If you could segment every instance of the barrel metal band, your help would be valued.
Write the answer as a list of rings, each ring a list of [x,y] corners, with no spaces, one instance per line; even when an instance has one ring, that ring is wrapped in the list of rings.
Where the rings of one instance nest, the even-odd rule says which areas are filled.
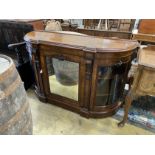
[[[2,81],[4,80],[10,76],[10,73],[11,75],[13,71],[16,70],[15,65],[13,64],[9,67],[11,68],[8,68],[5,72],[0,75],[0,82],[4,82]]]
[[[14,92],[21,82],[21,79],[19,75],[18,75],[17,79],[8,87],[4,90],[2,91],[0,91],[0,100],[1,100],[7,97]]]
[[[2,133],[7,130],[11,127],[17,122],[18,122],[19,119],[23,113],[29,106],[28,102],[26,101],[24,105],[23,105],[21,109],[19,109],[13,117],[8,121],[1,125],[0,126],[0,133]]]

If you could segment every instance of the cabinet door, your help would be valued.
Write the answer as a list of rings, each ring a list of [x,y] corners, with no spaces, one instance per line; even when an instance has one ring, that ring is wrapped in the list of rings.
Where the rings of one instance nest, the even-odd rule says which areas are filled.
[[[52,100],[56,100],[69,106],[78,107],[82,106],[83,102],[84,92],[84,74],[85,70],[84,61],[82,58],[65,54],[60,54],[52,53],[49,55],[44,55],[42,59],[44,65],[43,68],[43,82],[45,87],[45,91],[48,98]]]
[[[119,100],[121,100],[122,95],[124,90],[125,82],[125,76],[127,64],[117,64],[108,66],[99,64],[98,63],[95,67],[93,75],[92,88],[93,89],[92,92],[94,92],[91,96],[91,100],[94,102],[90,104],[92,109],[102,111],[102,107],[103,109],[112,107],[111,108],[117,105]]]
[[[47,71],[48,71],[49,83],[50,93],[58,95],[71,99],[75,101],[78,101],[79,99],[79,63],[67,60],[63,59],[65,58],[50,57],[46,57]]]

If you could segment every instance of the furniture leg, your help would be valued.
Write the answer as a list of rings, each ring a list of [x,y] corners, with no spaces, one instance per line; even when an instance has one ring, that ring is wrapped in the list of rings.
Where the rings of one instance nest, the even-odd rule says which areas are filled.
[[[125,98],[124,112],[124,116],[122,121],[118,123],[118,127],[123,127],[125,124],[128,118],[128,112],[131,105],[132,99],[131,94],[131,90],[130,90]]]

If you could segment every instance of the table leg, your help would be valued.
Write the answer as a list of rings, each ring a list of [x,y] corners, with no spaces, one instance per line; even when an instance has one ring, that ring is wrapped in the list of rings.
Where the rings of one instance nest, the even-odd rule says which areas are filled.
[[[118,127],[123,127],[125,124],[128,118],[128,112],[132,102],[132,99],[131,90],[130,90],[125,98],[124,112],[123,120],[122,121],[118,123]]]

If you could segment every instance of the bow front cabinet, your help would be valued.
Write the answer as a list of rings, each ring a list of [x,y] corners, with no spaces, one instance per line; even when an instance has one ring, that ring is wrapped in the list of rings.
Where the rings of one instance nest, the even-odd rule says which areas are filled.
[[[54,32],[34,31],[27,34],[24,38],[27,43],[27,48],[30,54],[34,68],[35,75],[36,81],[36,93],[40,100],[44,102],[48,102],[55,105],[59,106],[78,113],[83,116],[88,117],[93,117],[98,118],[110,116],[114,114],[117,110],[121,104],[122,96],[127,76],[128,69],[131,61],[131,56],[133,52],[137,49],[138,43],[137,41],[114,38],[104,38],[85,35],[80,34],[76,33]]]

